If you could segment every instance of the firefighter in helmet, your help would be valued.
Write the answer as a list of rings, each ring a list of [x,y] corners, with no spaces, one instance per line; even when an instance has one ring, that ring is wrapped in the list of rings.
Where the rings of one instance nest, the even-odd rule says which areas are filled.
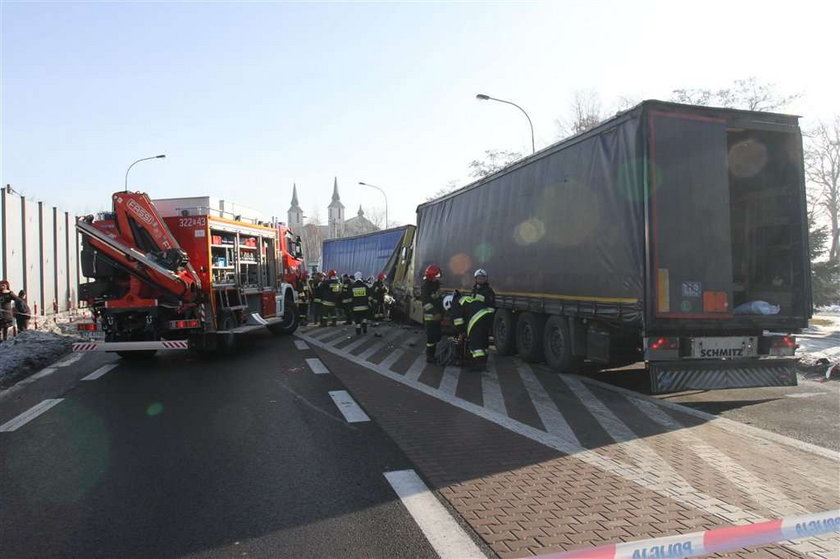
[[[345,317],[344,325],[349,325],[353,323],[354,312],[353,311],[353,302],[352,287],[353,281],[347,273],[342,276],[341,287],[341,304]]]
[[[321,284],[321,314],[320,321],[322,327],[325,327],[329,321],[332,326],[336,326],[337,320],[337,305],[340,301],[341,297],[341,284],[338,280],[336,270],[329,270],[326,278]]]
[[[384,282],[385,278],[385,273],[380,272],[372,286],[373,302],[373,316],[374,320],[384,319],[385,315],[385,295],[387,294],[388,290]]]
[[[495,293],[488,283],[488,273],[483,269],[477,269],[474,274],[475,283],[470,295],[462,296],[458,302],[460,309],[461,321],[455,321],[456,326],[460,326],[466,334],[469,352],[473,369],[481,371],[486,369],[489,338],[493,322],[493,314],[495,310]]]
[[[441,268],[434,264],[429,266],[425,269],[421,290],[421,301],[423,305],[423,317],[426,334],[426,362],[434,363],[437,345],[441,338],[441,324],[443,312],[442,301],[443,293],[440,289]]]
[[[352,303],[352,310],[356,334],[359,335],[367,333],[367,318],[370,311],[371,295],[370,287],[363,281],[363,276],[361,272],[357,271],[354,275],[354,281],[351,287]]]

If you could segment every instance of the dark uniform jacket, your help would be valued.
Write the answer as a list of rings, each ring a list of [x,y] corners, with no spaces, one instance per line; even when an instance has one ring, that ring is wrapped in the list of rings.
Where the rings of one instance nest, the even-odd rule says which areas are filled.
[[[363,280],[356,280],[352,285],[351,289],[352,297],[352,310],[355,312],[365,312],[369,310],[369,305],[371,296],[370,289]]]
[[[423,312],[424,322],[429,321],[438,321],[442,320],[443,310],[442,300],[443,294],[440,290],[440,281],[432,281],[424,279],[421,288],[421,301],[423,305]]]

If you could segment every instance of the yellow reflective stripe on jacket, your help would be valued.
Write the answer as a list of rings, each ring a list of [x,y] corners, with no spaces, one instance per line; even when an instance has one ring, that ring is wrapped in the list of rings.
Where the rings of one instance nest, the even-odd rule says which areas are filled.
[[[354,306],[352,310],[355,311],[365,311],[369,310],[369,307],[365,305],[366,306]]]
[[[442,319],[441,315],[437,314],[424,314],[424,321],[438,321]]]
[[[332,307],[336,306],[336,303],[331,301],[325,301],[322,301],[322,305]]]
[[[477,294],[473,296],[473,299],[476,301],[484,302],[485,301],[485,297],[481,294]]]
[[[353,288],[352,293],[354,297],[363,297],[367,295],[367,288],[363,287],[355,287],[357,288]]]
[[[457,326],[463,325],[465,321],[463,318],[455,318],[453,322],[454,325]]]
[[[332,292],[337,293],[341,291],[342,287],[342,285],[337,283],[332,285],[331,284],[330,288]]]
[[[484,308],[477,312],[470,320],[467,327],[467,333],[468,335],[476,323],[484,316],[492,314],[492,309]]]
[[[430,310],[434,308],[434,305],[431,303],[427,303],[424,305],[424,309],[426,310]]]

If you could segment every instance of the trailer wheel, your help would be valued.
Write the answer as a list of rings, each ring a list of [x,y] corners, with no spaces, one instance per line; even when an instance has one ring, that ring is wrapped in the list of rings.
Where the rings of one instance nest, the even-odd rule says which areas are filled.
[[[520,357],[527,362],[535,363],[544,360],[543,349],[543,332],[545,320],[545,316],[530,312],[526,312],[518,317],[516,325],[516,345]]]
[[[500,355],[511,355],[516,353],[516,322],[513,313],[507,309],[498,309],[495,314],[493,328],[496,351]]]
[[[216,343],[216,350],[223,355],[231,355],[235,349],[235,334],[229,331],[237,327],[237,321],[235,315],[230,312],[226,312],[221,319],[219,329],[224,332],[216,334],[217,338]]]
[[[287,296],[285,300],[283,320],[281,322],[270,325],[267,327],[272,334],[291,334],[296,330],[299,324],[299,311],[292,298]]]
[[[560,316],[551,316],[547,319],[544,330],[543,341],[545,359],[546,363],[554,370],[558,372],[571,372],[580,365],[580,360],[574,357],[572,353],[571,334],[567,318]]]

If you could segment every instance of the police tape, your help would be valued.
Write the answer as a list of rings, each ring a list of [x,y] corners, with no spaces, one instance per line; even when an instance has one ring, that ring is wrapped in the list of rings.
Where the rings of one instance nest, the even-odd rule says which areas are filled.
[[[746,525],[715,529],[702,532],[615,544],[554,554],[541,555],[536,559],[673,559],[707,555],[715,553],[733,551],[743,548],[817,536],[840,531],[840,510],[830,511]]]

